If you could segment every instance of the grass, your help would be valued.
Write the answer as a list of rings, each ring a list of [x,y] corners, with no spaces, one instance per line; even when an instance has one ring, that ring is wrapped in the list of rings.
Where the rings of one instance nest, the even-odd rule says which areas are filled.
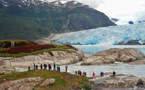
[[[42,87],[38,85],[39,86],[34,87],[34,90],[36,89],[43,90],[69,90],[67,89],[75,87],[80,88],[85,88],[87,90],[91,90],[89,86],[88,78],[84,77],[77,76],[75,75],[71,75],[71,74],[53,71],[46,71],[48,70],[40,71],[35,71],[31,70],[33,71],[21,72],[14,72],[10,74],[2,75],[0,75],[0,83],[6,82],[5,81],[5,80],[7,81],[20,79],[24,78],[33,77],[41,77],[45,79],[50,78],[54,78],[56,80],[54,84],[52,84],[47,87]]]

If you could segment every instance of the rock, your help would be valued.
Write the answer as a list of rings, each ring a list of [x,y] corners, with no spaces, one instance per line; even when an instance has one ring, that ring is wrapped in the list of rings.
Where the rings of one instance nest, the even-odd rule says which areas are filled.
[[[111,77],[112,74],[108,73],[107,74],[106,72],[104,77],[101,77],[99,76],[94,79],[90,79],[90,81],[93,81],[95,85],[99,87],[101,85],[103,85],[103,88],[127,88],[140,87],[144,88],[145,82],[145,78],[139,78],[131,75],[119,74],[115,75],[117,76]]]
[[[142,44],[140,40],[130,40],[126,42],[124,41],[119,42],[118,45],[142,45],[143,43]]]
[[[36,85],[40,83],[43,79],[39,77],[34,77],[36,78],[27,78],[21,79],[10,81],[5,82],[0,84],[0,90],[32,90]]]
[[[143,80],[141,79],[139,79],[137,83],[137,86],[140,87],[145,87],[145,84]]]
[[[46,79],[46,80],[42,82],[40,86],[47,86],[51,84],[54,84],[55,83],[55,79],[51,78],[52,79]]]
[[[111,18],[111,21],[115,23],[116,22],[120,21],[119,20],[118,18]]]
[[[134,22],[132,21],[127,22],[130,24],[134,24]]]
[[[43,63],[47,64],[50,63],[48,64],[53,64],[54,62],[58,65],[70,64],[75,63],[79,61],[81,61],[84,56],[84,53],[81,51],[73,50],[69,50],[67,51],[57,51],[45,52],[41,54],[35,55],[31,55],[22,57],[9,59],[9,61],[11,64],[11,66],[22,67],[26,67],[31,66],[34,64],[32,63],[39,64],[45,64]]]
[[[91,65],[98,64],[96,65],[105,64],[110,64],[116,62],[123,62],[130,63],[128,62],[133,62],[137,61],[136,62],[141,60],[144,59],[145,55],[141,52],[136,49],[130,48],[121,49],[117,48],[113,48],[111,49],[99,52],[93,55],[86,58],[85,57],[82,64],[85,65]]]
[[[145,64],[145,60],[138,60],[136,61],[128,63],[134,65]]]

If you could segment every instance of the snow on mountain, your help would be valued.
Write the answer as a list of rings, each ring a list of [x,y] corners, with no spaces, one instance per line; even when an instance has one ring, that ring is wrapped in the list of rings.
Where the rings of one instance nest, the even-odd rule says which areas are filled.
[[[0,4],[2,1],[3,5],[3,6],[8,7],[9,5],[10,4],[6,2],[19,2],[21,4],[23,3],[25,6],[38,5],[45,3],[50,4],[52,2],[56,2],[52,4],[56,4],[54,5],[59,6],[66,4],[68,2],[72,1],[75,3],[73,4],[82,3],[84,5],[88,5],[88,6],[98,10],[104,13],[111,18],[118,18],[119,20],[119,21],[115,23],[118,24],[128,24],[128,20],[129,22],[130,20],[135,22],[139,19],[138,18],[142,17],[142,16],[145,11],[145,0],[0,0]],[[24,5],[20,5],[18,6],[22,6]],[[131,3],[131,4],[128,3],[132,2]]]
[[[0,3],[1,4],[6,7],[12,4],[15,4],[13,3],[20,5],[18,6],[22,5],[29,6],[33,5],[36,6],[44,4],[52,4],[58,6],[60,6],[66,4],[68,2],[73,2],[73,4],[78,4],[79,2],[71,0],[12,0],[14,1],[8,0],[1,0]]]
[[[74,32],[61,34],[55,35],[53,39],[52,37],[52,40],[57,42],[60,43],[74,44],[93,45],[91,44],[100,45],[112,45],[117,44],[122,41],[137,40],[139,40],[143,42],[145,41],[145,23],[139,23],[141,24],[127,25],[113,26],[100,28],[94,29],[83,31]]]

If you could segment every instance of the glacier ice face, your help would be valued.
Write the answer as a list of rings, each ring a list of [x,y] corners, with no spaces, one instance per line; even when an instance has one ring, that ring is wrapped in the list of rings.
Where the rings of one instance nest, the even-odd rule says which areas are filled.
[[[92,45],[112,45],[117,44],[122,41],[135,40],[139,40],[144,42],[145,40],[145,23],[141,23],[139,24],[129,25],[125,25],[113,26],[100,28],[94,29],[83,31],[74,32],[61,34],[59,39],[56,41],[59,43],[75,44]]]

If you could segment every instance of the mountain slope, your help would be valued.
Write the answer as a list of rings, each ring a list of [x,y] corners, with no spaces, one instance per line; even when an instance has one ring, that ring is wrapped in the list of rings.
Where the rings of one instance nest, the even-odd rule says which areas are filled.
[[[115,25],[113,22],[111,22],[107,16],[101,12],[98,11],[92,8],[90,8],[86,5],[73,1],[71,1],[63,3],[58,1],[50,2],[46,2],[39,0],[1,0],[0,3],[0,39],[22,39],[33,40],[37,39],[41,37],[47,36],[51,33],[60,33],[65,32],[76,31],[81,30],[94,28]]]
[[[142,42],[145,42],[145,34],[144,36],[145,30],[145,23],[139,23],[141,24],[127,25],[113,26],[100,28],[94,29],[83,31],[74,32],[70,33],[58,34],[53,36],[53,38],[51,38],[51,41],[55,41],[59,43],[76,44],[93,45],[91,44],[95,45],[93,44],[100,45],[114,45],[118,44],[123,41],[123,42],[127,42],[131,40],[137,40],[143,44],[145,44]],[[44,39],[49,41],[50,39],[49,37],[48,39]]]

